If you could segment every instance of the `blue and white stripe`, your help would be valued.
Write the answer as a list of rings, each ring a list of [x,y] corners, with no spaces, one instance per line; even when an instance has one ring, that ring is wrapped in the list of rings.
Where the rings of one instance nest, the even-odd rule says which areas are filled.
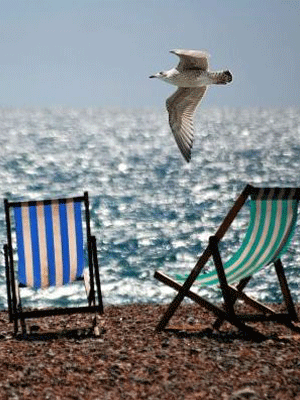
[[[17,204],[14,208],[14,212],[16,229],[18,260],[18,273],[19,283],[23,285],[35,288],[44,288],[50,286],[60,286],[73,281],[82,276],[84,264],[83,234],[81,208],[81,202],[74,199],[67,199],[64,201],[53,200],[49,201],[25,202]]]

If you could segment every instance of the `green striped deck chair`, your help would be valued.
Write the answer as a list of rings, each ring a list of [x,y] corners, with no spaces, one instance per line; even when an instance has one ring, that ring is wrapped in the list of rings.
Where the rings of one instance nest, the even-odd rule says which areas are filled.
[[[4,199],[7,230],[7,242],[4,246],[6,269],[7,293],[10,321],[14,323],[15,333],[18,333],[18,321],[20,321],[24,333],[26,333],[25,319],[54,315],[93,312],[103,313],[103,308],[95,237],[91,235],[88,192],[85,192],[83,196],[62,199],[35,201],[10,202]],[[87,306],[50,309],[23,310],[21,300],[20,289],[25,287],[40,290],[50,287],[57,287],[69,284],[79,280],[84,281],[87,294]]]
[[[189,276],[177,276],[177,281],[158,271],[155,272],[155,278],[175,289],[179,292],[170,305],[157,327],[158,332],[166,327],[185,295],[216,314],[217,319],[213,326],[214,329],[219,329],[225,319],[248,334],[262,337],[262,335],[244,322],[249,321],[275,321],[280,322],[294,330],[299,330],[291,321],[298,321],[297,315],[281,262],[281,257],[288,248],[295,230],[297,219],[297,212],[300,193],[300,188],[256,188],[248,184],[224,220],[215,235],[210,237],[208,245]],[[287,312],[278,314],[268,307],[252,299],[243,292],[253,274],[269,264],[274,264],[275,269],[286,306]],[[227,262],[223,264],[219,249],[219,243],[249,197],[250,197],[250,217],[247,231],[239,249],[235,252]],[[225,307],[221,309],[190,290],[195,281],[201,286],[220,285]],[[239,315],[235,312],[234,305],[238,297],[261,312],[250,315]],[[215,268],[207,273],[203,273],[203,269],[211,256],[214,262]],[[178,280],[185,280],[184,284],[179,284]]]

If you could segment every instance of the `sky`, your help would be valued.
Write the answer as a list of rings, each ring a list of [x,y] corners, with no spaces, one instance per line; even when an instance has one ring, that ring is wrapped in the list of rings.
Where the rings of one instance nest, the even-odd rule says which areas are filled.
[[[211,87],[203,101],[203,107],[298,107],[300,88],[299,72],[300,66],[300,0],[90,0],[0,0],[0,107],[49,107],[56,106],[79,107],[119,107],[124,108],[165,107],[165,99],[176,89],[160,80],[149,79],[149,75],[175,66],[179,59],[168,50],[180,48],[206,50],[210,55],[210,70],[229,69],[234,76],[231,85]]]

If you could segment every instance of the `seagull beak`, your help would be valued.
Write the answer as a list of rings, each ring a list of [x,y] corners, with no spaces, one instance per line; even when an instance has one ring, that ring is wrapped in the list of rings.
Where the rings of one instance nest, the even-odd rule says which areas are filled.
[[[150,76],[148,77],[150,78],[156,78],[156,75],[152,75]]]

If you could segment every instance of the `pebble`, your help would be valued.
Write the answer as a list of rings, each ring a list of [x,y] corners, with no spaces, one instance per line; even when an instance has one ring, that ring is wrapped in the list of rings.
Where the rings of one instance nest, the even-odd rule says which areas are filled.
[[[262,400],[262,398],[258,396],[256,392],[252,389],[248,387],[234,392],[229,398],[229,400]]]

